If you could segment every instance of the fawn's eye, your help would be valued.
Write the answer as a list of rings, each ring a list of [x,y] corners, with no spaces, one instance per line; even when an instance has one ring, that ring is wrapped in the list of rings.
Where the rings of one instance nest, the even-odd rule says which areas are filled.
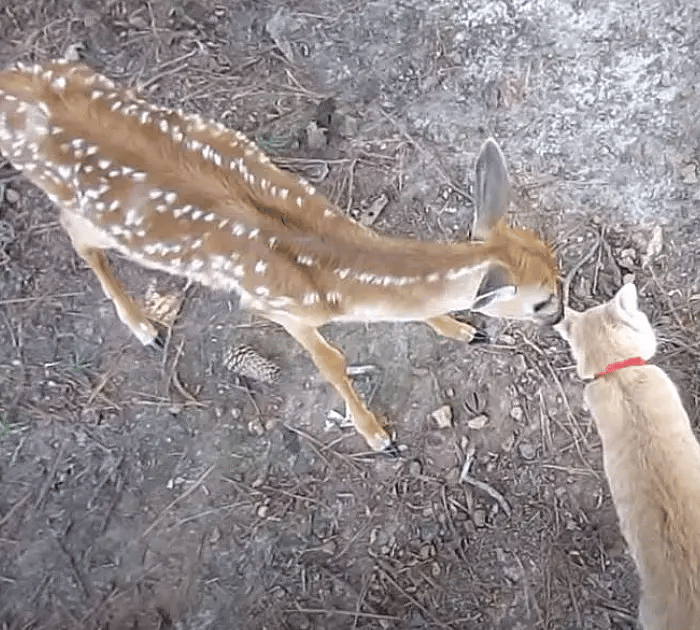
[[[544,300],[539,302],[534,305],[533,309],[535,313],[537,313],[544,309],[551,302],[551,298],[546,299],[548,300]]]

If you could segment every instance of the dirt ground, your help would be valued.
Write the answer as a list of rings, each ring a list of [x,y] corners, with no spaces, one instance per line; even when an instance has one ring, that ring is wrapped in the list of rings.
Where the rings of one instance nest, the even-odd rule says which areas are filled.
[[[91,272],[77,259],[46,197],[20,177],[0,183],[0,618],[3,629],[363,629],[444,628],[621,630],[634,628],[639,584],[620,532],[601,465],[601,447],[566,347],[551,329],[486,320],[492,344],[469,347],[440,337],[420,324],[333,325],[324,332],[344,350],[373,409],[387,417],[405,450],[399,459],[373,456],[345,421],[341,402],[287,333],[238,309],[236,299],[113,259],[132,295],[173,294],[184,299],[163,353],[141,347],[120,322]],[[655,362],[669,371],[697,425],[699,390],[700,110],[700,7],[673,0],[352,1],[311,0],[218,2],[4,0],[0,9],[0,64],[50,58],[78,48],[88,64],[124,84],[141,85],[154,101],[209,115],[254,137],[276,160],[302,172],[349,212],[383,232],[427,239],[465,239],[470,231],[472,168],[480,143],[491,133],[502,144],[515,186],[514,221],[541,229],[555,244],[565,274],[590,252],[572,284],[572,304],[581,308],[607,299],[631,275],[661,342]],[[281,367],[277,382],[265,384],[227,369],[227,353],[244,344]],[[430,414],[448,404],[453,425],[441,429]],[[468,460],[469,481],[459,480]]]

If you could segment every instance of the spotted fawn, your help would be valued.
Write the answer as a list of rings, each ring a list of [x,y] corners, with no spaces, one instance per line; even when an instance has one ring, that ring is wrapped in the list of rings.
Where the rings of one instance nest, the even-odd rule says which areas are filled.
[[[469,309],[489,315],[553,324],[561,318],[563,310],[558,266],[551,248],[532,231],[508,226],[503,218],[509,204],[510,187],[503,155],[493,138],[485,141],[475,166],[475,217],[471,241],[456,243],[428,242],[380,235],[347,217],[307,181],[278,167],[246,136],[214,121],[152,104],[83,65],[59,60],[32,66],[19,65],[0,73],[0,151],[60,208],[60,220],[79,255],[95,273],[122,321],[144,345],[159,342],[158,330],[126,292],[109,267],[104,251],[113,249],[133,261],[239,295],[241,305],[284,327],[307,351],[318,368],[343,399],[359,433],[375,451],[395,446],[383,426],[357,395],[347,375],[344,355],[321,335],[318,328],[332,321],[423,321],[440,334],[470,343],[483,337],[479,330],[450,316],[449,312]]]

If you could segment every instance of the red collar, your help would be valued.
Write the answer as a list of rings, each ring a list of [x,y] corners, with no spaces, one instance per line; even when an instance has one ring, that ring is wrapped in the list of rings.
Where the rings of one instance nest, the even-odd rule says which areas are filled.
[[[595,378],[598,378],[606,376],[614,372],[626,367],[637,366],[641,366],[645,365],[645,361],[640,357],[635,357],[623,361],[617,362],[612,363],[607,366],[604,371],[600,372],[595,375]]]

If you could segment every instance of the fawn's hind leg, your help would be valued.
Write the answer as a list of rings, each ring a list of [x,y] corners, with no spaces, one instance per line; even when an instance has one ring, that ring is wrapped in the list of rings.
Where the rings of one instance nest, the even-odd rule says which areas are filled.
[[[275,316],[274,320],[285,328],[306,350],[321,373],[343,399],[357,431],[361,434],[372,449],[376,451],[382,451],[391,450],[392,440],[382,427],[373,413],[367,408],[359,397],[346,373],[346,363],[343,353],[327,341],[316,328],[294,318]]]

